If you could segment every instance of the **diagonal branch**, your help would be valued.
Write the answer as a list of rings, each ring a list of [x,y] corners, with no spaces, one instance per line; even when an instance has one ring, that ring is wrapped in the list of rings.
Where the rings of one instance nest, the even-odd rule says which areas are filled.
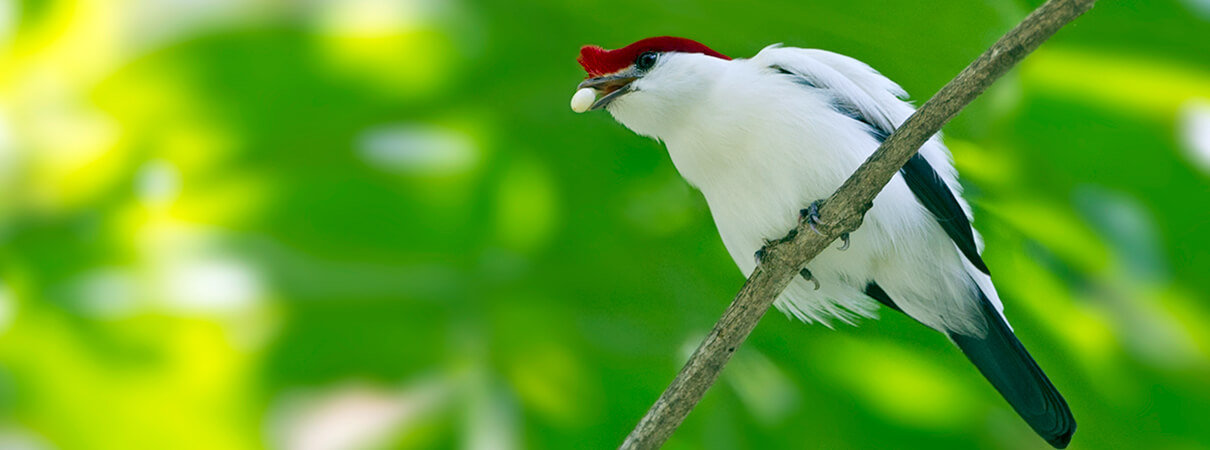
[[[857,229],[875,197],[898,171],[930,137],[992,83],[1065,25],[1091,8],[1096,0],[1050,0],[1030,14],[967,67],[896,129],[838,190],[825,201],[819,211],[823,223],[817,227],[819,234],[810,231],[805,224],[799,224],[795,238],[787,242],[771,245],[731,304],[670,385],[648,411],[619,448],[626,450],[658,448],[667,440],[718,377],[721,370],[775,300],[805,265],[842,234]]]

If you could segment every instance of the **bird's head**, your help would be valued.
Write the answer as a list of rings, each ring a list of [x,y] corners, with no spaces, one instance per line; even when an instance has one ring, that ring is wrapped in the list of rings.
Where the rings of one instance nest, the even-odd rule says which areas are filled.
[[[711,83],[719,69],[718,63],[729,61],[730,58],[700,43],[689,39],[665,36],[644,39],[619,49],[607,50],[597,46],[583,46],[578,61],[590,77],[581,83],[572,107],[578,111],[606,109],[620,122],[640,134],[659,137],[662,125],[684,113],[682,109],[692,104]]]

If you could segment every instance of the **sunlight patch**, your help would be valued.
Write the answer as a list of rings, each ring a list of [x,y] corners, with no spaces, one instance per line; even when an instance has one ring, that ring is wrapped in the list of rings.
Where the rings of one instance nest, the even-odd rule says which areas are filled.
[[[196,261],[181,264],[166,271],[162,287],[172,305],[187,312],[224,312],[246,310],[262,298],[262,289],[260,277],[247,265],[239,261],[217,259]]]
[[[137,189],[139,197],[150,206],[165,206],[171,203],[178,195],[181,183],[179,170],[169,162],[162,160],[155,160],[144,165],[140,170],[137,176]]]
[[[1181,110],[1178,128],[1180,139],[1186,152],[1186,156],[1203,172],[1210,174],[1210,99],[1200,98],[1189,101]]]
[[[17,307],[15,298],[11,290],[0,280],[0,334],[7,330],[13,322],[15,318]]]
[[[976,401],[982,395],[971,389],[969,378],[958,376],[942,363],[929,360],[924,353],[891,342],[838,338],[817,350],[822,353],[816,360],[830,362],[819,369],[833,378],[866,407],[888,418],[909,426],[937,429],[961,429],[977,417]],[[893,382],[888,381],[888,374],[893,374]]]
[[[448,81],[457,50],[453,36],[438,23],[451,7],[450,1],[420,0],[330,0],[317,3],[315,14],[316,26],[321,35],[320,49],[334,66],[349,76],[366,81],[388,92],[413,95],[433,92]]]
[[[1105,109],[1133,115],[1170,119],[1192,95],[1210,98],[1210,74],[1194,66],[1156,58],[1136,57],[1048,46],[1037,51],[1020,65],[1021,78],[1026,89],[1040,89],[1048,94],[1081,101]]]
[[[419,425],[428,419],[449,401],[451,388],[439,379],[423,379],[409,385],[401,391],[369,385],[362,382],[351,382],[319,391],[288,394],[269,422],[276,448],[293,450],[319,450],[353,448],[375,448]]]
[[[364,132],[360,138],[359,151],[364,159],[376,167],[399,173],[435,175],[449,175],[463,173],[475,167],[479,161],[479,152],[470,136],[451,130],[434,126],[415,124],[381,126]]]
[[[86,273],[78,280],[73,283],[73,294],[78,299],[80,307],[87,313],[95,317],[110,319],[122,318],[128,316],[136,311],[141,293],[135,276],[129,271],[122,268],[114,267],[110,268],[99,268]]]

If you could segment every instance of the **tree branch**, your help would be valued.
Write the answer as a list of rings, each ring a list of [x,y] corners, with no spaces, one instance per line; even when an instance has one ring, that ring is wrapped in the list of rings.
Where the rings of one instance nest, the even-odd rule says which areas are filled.
[[[875,197],[898,171],[930,137],[992,83],[1066,24],[1090,9],[1096,0],[1050,0],[1029,15],[960,73],[894,131],[839,189],[828,198],[819,209],[822,224],[817,225],[818,235],[801,223],[793,240],[772,244],[733,301],[669,386],[619,447],[624,450],[658,448],[667,440],[718,377],[719,373],[774,301],[805,265],[841,235],[857,229]]]

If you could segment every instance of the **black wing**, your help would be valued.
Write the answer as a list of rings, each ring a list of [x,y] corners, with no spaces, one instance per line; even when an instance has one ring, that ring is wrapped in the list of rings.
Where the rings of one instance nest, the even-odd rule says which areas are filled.
[[[939,176],[923,156],[918,153],[913,155],[900,171],[910,189],[918,200],[930,211],[949,237],[956,243],[961,253],[967,257],[976,268],[986,274],[990,274],[989,270],[979,254],[974,237],[973,229],[967,217],[950,188]],[[836,101],[833,106],[836,111],[866,125],[870,135],[881,142],[891,135],[891,131],[879,126],[875,122],[864,116],[860,110],[848,103]]]
[[[924,157],[917,152],[900,171],[910,189],[916,197],[932,214],[947,234],[957,245],[959,249],[978,270],[990,275],[989,270],[979,254],[970,222],[951,190],[928,163]]]
[[[945,232],[956,244],[960,251],[979,271],[991,275],[989,270],[979,254],[971,224],[952,191],[923,157],[918,152],[905,165],[900,172],[915,196],[934,216]],[[867,132],[881,143],[892,133],[889,128],[878,125],[879,121],[873,120],[852,101],[805,75],[793,72],[779,66],[773,66],[769,69],[790,77],[794,82],[811,89],[821,89],[830,92],[833,98],[832,105],[834,110],[867,126]]]
[[[872,280],[867,286],[864,291],[866,295],[874,299],[884,305],[903,314],[903,311],[877,283]]]

